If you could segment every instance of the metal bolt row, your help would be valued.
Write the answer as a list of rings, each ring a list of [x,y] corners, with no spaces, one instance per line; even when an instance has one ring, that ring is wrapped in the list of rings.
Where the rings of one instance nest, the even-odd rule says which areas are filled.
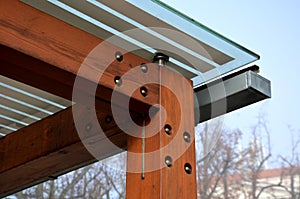
[[[164,126],[164,130],[167,135],[171,136],[172,134],[172,129],[171,125],[167,124]],[[183,136],[183,140],[187,143],[190,143],[191,141],[191,136],[188,132],[184,132]],[[188,163],[187,162],[184,166],[184,170],[187,174],[191,174],[192,172],[192,166]],[[170,156],[166,156],[165,159],[165,163],[167,166],[168,167],[172,167],[173,164],[172,159]]]
[[[114,79],[115,86],[116,85],[120,87],[123,83],[123,82],[120,76],[116,76]],[[148,89],[145,87],[141,87],[140,90],[141,95],[144,97],[148,96]],[[140,65],[140,69],[143,73],[147,73],[148,72],[148,68],[147,64],[143,63]],[[122,62],[123,60],[123,56],[120,52],[116,52],[115,55],[115,57],[118,62]]]
[[[163,65],[168,61],[168,57],[166,60],[166,56],[162,54],[156,54],[155,58],[154,59],[155,62],[158,62],[159,65]],[[164,130],[167,135],[171,136],[172,134],[172,127],[168,124],[167,123],[164,127]],[[173,161],[171,157],[170,156],[166,156],[165,159],[165,163],[167,166],[168,167],[172,167],[173,163]],[[189,133],[184,131],[183,138],[186,143],[190,143],[191,141],[191,137]],[[192,172],[192,168],[190,164],[188,163],[187,162],[184,166],[184,169],[187,174],[191,174]],[[123,58],[123,54],[120,52],[116,52],[115,55],[115,57],[118,62],[122,62],[124,57]],[[144,86],[140,88],[140,92],[143,97],[146,97],[148,94],[148,89]],[[114,80],[114,81],[117,86],[121,86],[123,82],[120,76],[116,76]],[[149,72],[148,71],[148,67],[146,64],[142,63],[140,66],[140,70],[145,73]],[[106,123],[110,123],[112,121],[112,117],[111,116],[107,116],[105,119]],[[89,123],[86,127],[86,130],[89,132],[91,130],[91,126]]]

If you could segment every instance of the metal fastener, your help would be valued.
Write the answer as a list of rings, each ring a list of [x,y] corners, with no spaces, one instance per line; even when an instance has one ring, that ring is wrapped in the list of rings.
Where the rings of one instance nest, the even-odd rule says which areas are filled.
[[[172,158],[170,156],[166,156],[165,159],[165,163],[168,167],[172,167],[172,162],[173,164]]]
[[[90,123],[89,123],[85,126],[85,130],[88,132],[90,132],[92,128],[92,124]]]
[[[184,166],[184,169],[187,174],[192,174],[192,166],[188,163],[187,162]]]
[[[160,66],[165,66],[169,60],[169,56],[166,55],[162,53],[158,52],[156,53],[155,54],[153,60],[153,62],[158,64]]]
[[[141,87],[140,90],[141,95],[144,97],[146,97],[148,94],[148,89],[145,87]]]
[[[117,76],[114,78],[114,81],[117,86],[121,86],[122,85],[122,81],[121,77]]]
[[[164,130],[166,134],[171,135],[172,133],[172,127],[168,124],[167,123],[164,127]]]
[[[106,116],[105,119],[106,124],[108,124],[112,122],[112,116],[108,115],[110,116]]]
[[[191,137],[189,133],[188,132],[184,132],[183,136],[184,140],[186,143],[190,143],[191,141]]]
[[[122,53],[118,51],[118,52],[115,53],[115,57],[118,62],[122,62],[123,60],[123,54]]]
[[[140,66],[140,68],[143,73],[147,73],[148,71],[148,66],[144,63],[143,62]]]

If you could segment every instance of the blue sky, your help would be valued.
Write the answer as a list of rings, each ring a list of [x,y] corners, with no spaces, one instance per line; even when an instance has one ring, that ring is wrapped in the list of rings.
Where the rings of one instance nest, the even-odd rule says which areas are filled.
[[[294,135],[299,137],[300,127],[300,83],[298,78],[300,71],[300,63],[298,59],[300,55],[300,1],[295,0],[279,1],[264,0],[262,1],[256,0],[248,1],[232,0],[222,1],[212,0],[208,1],[194,0],[185,1],[179,0],[162,0],[168,4],[232,40],[259,54],[261,58],[257,63],[261,68],[261,74],[272,81],[272,99],[250,106],[226,115],[226,125],[232,129],[239,128],[244,132],[246,136],[250,134],[252,126],[256,124],[258,115],[263,112],[271,133],[272,149],[275,157],[280,154],[289,154],[291,142],[289,126],[295,130]]]

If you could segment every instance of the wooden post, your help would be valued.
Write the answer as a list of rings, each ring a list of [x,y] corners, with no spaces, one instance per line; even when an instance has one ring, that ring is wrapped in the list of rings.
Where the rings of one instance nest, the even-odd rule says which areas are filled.
[[[190,199],[197,198],[196,185],[195,147],[194,136],[194,106],[193,89],[190,81],[186,79],[181,75],[169,70],[164,67],[160,68],[161,77],[160,96],[158,102],[165,111],[160,110],[151,120],[151,122],[160,121],[166,121],[161,125],[162,129],[153,136],[149,135],[154,133],[145,125],[145,139],[142,137],[129,137],[127,143],[128,154],[127,165],[126,199],[131,199],[154,198],[173,199],[178,198],[182,199],[186,198]],[[139,132],[141,136],[144,132]]]

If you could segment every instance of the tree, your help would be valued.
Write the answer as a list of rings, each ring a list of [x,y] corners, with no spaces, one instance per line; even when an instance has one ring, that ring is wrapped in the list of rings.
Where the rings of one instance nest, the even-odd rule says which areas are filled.
[[[197,133],[200,137],[199,142],[201,143],[199,145],[203,147],[203,153],[197,153],[197,167],[198,189],[198,194],[200,198],[207,199],[220,197],[221,198],[235,198],[236,194],[233,192],[229,186],[228,180],[228,176],[236,173],[240,165],[238,147],[239,141],[241,137],[241,133],[239,130],[231,131],[225,130],[221,128],[222,122],[217,120],[214,128],[210,128],[208,123],[203,124],[203,128],[198,128]],[[215,143],[213,144],[211,137],[214,139]],[[204,155],[204,158],[201,157]]]
[[[283,156],[279,156],[279,160],[280,159],[282,163],[282,167],[286,168],[282,173],[282,177],[288,178],[288,183],[287,181],[284,187],[286,191],[290,194],[291,199],[300,199],[300,158],[299,154],[300,148],[300,139],[299,130],[296,134],[292,133],[295,131],[290,128],[289,129],[291,133],[291,155],[286,157]],[[297,137],[295,136],[298,135]]]
[[[277,177],[276,180],[271,182],[262,178],[268,166],[268,162],[271,157],[271,144],[270,133],[266,123],[263,117],[259,117],[258,123],[253,127],[252,134],[252,138],[249,144],[242,150],[240,146],[243,134],[240,130],[229,130],[225,128],[210,128],[208,123],[203,124],[201,128],[198,129],[199,140],[197,145],[202,147],[202,153],[197,153],[198,158],[197,163],[198,191],[199,197],[204,199],[217,198],[241,198],[258,199],[267,196],[274,198],[276,198],[278,188],[290,190],[295,193],[296,188],[286,188],[284,181],[286,172]],[[218,138],[218,142],[212,147],[211,135],[218,135],[213,137]],[[299,170],[292,169],[291,173],[297,173]],[[293,199],[300,199],[295,197],[291,194]],[[203,159],[203,154],[208,154],[204,157]],[[291,164],[288,168],[293,168]],[[295,185],[300,183],[290,183]],[[219,124],[214,126],[223,126]]]
[[[266,165],[268,161],[271,157],[271,146],[270,133],[268,129],[265,121],[263,117],[259,117],[258,124],[253,127],[252,136],[252,140],[247,148],[243,152],[243,157],[242,161],[243,163],[243,167],[241,172],[243,177],[243,187],[247,187],[249,183],[251,187],[243,191],[246,198],[258,199],[262,193],[266,189],[265,185],[261,185],[259,181],[259,177],[260,173],[264,170]],[[268,147],[266,152],[263,143],[266,143]],[[265,142],[264,139],[262,138],[266,138]]]
[[[108,199],[113,198],[125,198],[125,181],[126,176],[124,172],[117,169],[111,168],[101,162],[96,163],[59,177],[58,179],[53,179],[17,193],[6,198],[13,199],[13,198],[24,199],[48,199],[83,198],[89,198],[93,199],[102,198]],[[114,158],[124,159],[125,154],[121,154]]]

